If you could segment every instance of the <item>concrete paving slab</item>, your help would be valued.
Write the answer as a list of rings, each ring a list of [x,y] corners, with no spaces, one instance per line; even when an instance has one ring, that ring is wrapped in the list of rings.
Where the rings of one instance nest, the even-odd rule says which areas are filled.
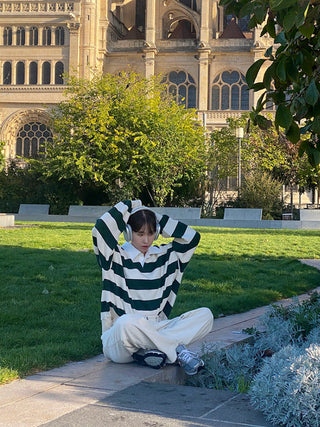
[[[67,381],[66,384],[82,387],[89,387],[102,390],[111,391],[118,391],[124,389],[133,384],[136,384],[149,377],[153,377],[156,371],[154,369],[139,365],[135,363],[123,364],[117,364],[107,360],[104,369],[93,372],[70,381]]]
[[[197,389],[193,387],[155,384],[143,382],[107,397],[95,404],[84,407],[47,424],[45,426],[100,426],[111,425],[117,427],[132,425],[143,426],[229,426],[266,427],[271,426],[265,420],[261,413],[252,409],[247,396],[224,390],[220,391],[204,389]]]
[[[19,426],[28,427],[40,426],[47,422],[74,411],[91,403],[94,403],[107,396],[108,392],[90,388],[59,385],[41,392],[22,400],[12,402],[0,407],[0,426],[13,427]]]
[[[87,375],[91,372],[95,372],[100,369],[104,369],[107,361],[103,354],[97,356],[84,361],[72,362],[58,368],[56,368],[37,374],[37,376],[41,375],[47,377],[59,377],[71,380],[72,379]]]
[[[48,377],[40,375],[34,375],[21,380],[17,380],[5,385],[0,386],[0,419],[1,421],[2,410],[1,408],[6,405],[13,402],[19,402],[28,398],[39,395],[57,387],[65,381],[65,379],[61,377],[52,377],[48,379]]]

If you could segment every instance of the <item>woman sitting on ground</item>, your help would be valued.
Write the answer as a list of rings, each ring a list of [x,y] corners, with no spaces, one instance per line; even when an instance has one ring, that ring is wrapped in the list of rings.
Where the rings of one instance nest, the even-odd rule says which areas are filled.
[[[134,360],[154,368],[159,368],[168,363],[178,362],[188,375],[195,375],[204,364],[198,355],[188,350],[185,346],[207,335],[212,330],[213,318],[211,311],[207,308],[198,308],[173,319],[168,318],[175,301],[184,271],[200,240],[200,234],[190,227],[165,215],[156,214],[149,208],[142,206],[141,200],[120,202],[98,219],[92,232],[94,249],[102,274],[103,286],[101,302],[102,340],[104,356],[117,363],[127,363]],[[172,236],[173,240],[169,243],[158,246],[152,245],[160,234],[167,238]],[[126,241],[121,247],[118,240],[123,231]]]

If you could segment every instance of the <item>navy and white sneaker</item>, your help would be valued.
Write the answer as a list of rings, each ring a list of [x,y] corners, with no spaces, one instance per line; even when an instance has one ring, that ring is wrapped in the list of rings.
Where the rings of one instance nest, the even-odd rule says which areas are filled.
[[[187,375],[193,375],[197,374],[200,369],[204,367],[204,362],[199,356],[199,355],[189,350],[183,345],[179,345],[176,350],[177,352],[177,360],[178,364],[182,367]]]
[[[167,355],[161,351],[156,349],[148,350],[142,350],[141,348],[141,350],[137,352],[132,355],[133,359],[138,363],[142,365],[150,367],[154,369],[159,369],[165,366],[166,362]]]

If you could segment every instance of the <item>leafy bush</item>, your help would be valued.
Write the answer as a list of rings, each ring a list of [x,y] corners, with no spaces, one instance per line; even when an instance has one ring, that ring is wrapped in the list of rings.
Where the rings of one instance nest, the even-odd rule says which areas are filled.
[[[240,190],[240,194],[236,200],[228,202],[228,206],[243,208],[259,208],[263,209],[263,219],[281,219],[283,204],[281,200],[281,195],[282,187],[280,182],[272,178],[267,172],[256,171],[251,174],[246,176],[243,184]]]
[[[260,320],[259,329],[245,330],[253,335],[252,342],[233,346],[225,349],[207,348],[205,356],[206,368],[197,375],[189,380],[189,384],[194,386],[221,389],[228,389],[240,392],[249,392],[252,404],[258,409],[264,412],[270,422],[290,426],[301,426],[320,425],[320,295],[314,291],[309,299],[301,303],[294,302],[287,307],[273,305]]]
[[[79,194],[79,186],[74,182],[70,180],[59,180],[52,177],[46,179],[36,170],[27,166],[23,168],[15,161],[11,161],[7,169],[0,171],[0,212],[17,213],[21,203],[46,203],[50,205],[50,214],[66,214],[70,204],[78,204],[80,199]]]
[[[266,362],[259,373],[256,376],[249,392],[253,406],[262,411],[266,414],[268,420],[275,424],[285,425],[290,427],[313,426],[318,426],[320,423],[320,344],[312,344],[308,347],[288,346],[282,349]]]

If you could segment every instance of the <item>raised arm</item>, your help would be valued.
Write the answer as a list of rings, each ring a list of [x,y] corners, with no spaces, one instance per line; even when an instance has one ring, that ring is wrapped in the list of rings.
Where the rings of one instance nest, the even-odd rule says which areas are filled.
[[[96,255],[99,266],[104,269],[108,269],[109,267],[111,257],[118,244],[118,241],[121,234],[124,231],[131,212],[135,208],[141,205],[141,200],[135,200],[133,201],[127,200],[126,201],[120,202],[113,207],[101,217],[97,221],[94,228],[92,230],[93,246],[95,255]]]
[[[157,214],[157,218],[159,222],[162,236],[167,238],[169,237],[173,237],[172,248],[176,253],[180,261],[181,265],[181,270],[183,271],[190,260],[200,240],[200,234],[192,228],[181,222],[177,220],[171,218],[166,215],[161,215],[163,216]]]

